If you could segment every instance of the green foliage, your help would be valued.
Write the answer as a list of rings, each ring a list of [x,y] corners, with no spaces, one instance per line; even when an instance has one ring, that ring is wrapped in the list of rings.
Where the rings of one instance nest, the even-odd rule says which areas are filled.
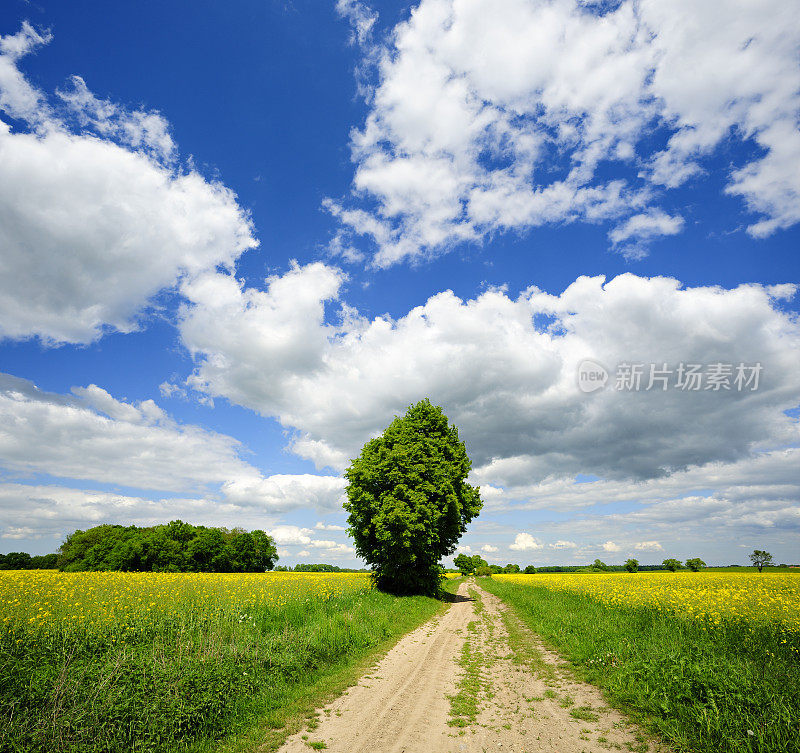
[[[480,567],[488,567],[488,562],[479,555],[473,555],[471,558],[473,569],[476,569]]]
[[[636,711],[648,727],[663,737],[672,749],[709,753],[798,753],[800,747],[800,665],[795,658],[800,647],[800,634],[789,635],[770,622],[756,623],[731,619],[711,625],[652,608],[607,606],[584,595],[532,586],[524,588],[498,580],[489,580],[481,585],[514,607],[521,618],[535,632],[560,651],[584,679],[601,687],[611,703],[619,708]]]
[[[220,572],[263,572],[271,569],[278,558],[274,540],[261,530],[249,532],[237,528],[232,530],[194,526],[176,519],[165,525],[142,528],[135,526],[103,525],[72,533],[59,548],[58,567],[67,572],[88,571]]]
[[[600,572],[607,572],[609,569],[608,565],[607,565],[599,559],[595,559],[591,569]]]
[[[475,567],[470,556],[463,553],[461,553],[454,558],[454,565],[464,576],[474,573]]]
[[[685,566],[693,572],[698,572],[707,566],[705,562],[699,558],[686,559]]]
[[[362,657],[431,617],[440,609],[440,602],[423,597],[398,598],[372,590],[332,597],[328,595],[253,607],[244,615],[223,610],[201,617],[190,600],[186,603],[184,612],[121,644],[108,638],[88,633],[61,639],[22,634],[0,634],[0,751],[52,751],[56,753],[113,753],[178,751],[218,749],[214,743],[234,731],[250,728],[268,716],[280,727],[307,698],[315,683],[343,672]]]
[[[465,482],[472,465],[455,427],[450,425],[442,410],[426,399],[410,407],[404,416],[396,418],[380,437],[370,440],[345,473],[348,483],[345,508],[348,512],[349,533],[354,539],[356,551],[372,568],[376,586],[390,593],[435,595],[438,591],[441,577],[440,558],[454,552],[459,539],[482,506],[479,491]]]
[[[495,571],[491,567],[487,566],[483,566],[475,569],[475,575],[481,577],[490,577]]]
[[[537,571],[536,567],[532,565],[529,565],[525,567],[524,572],[526,574],[535,574]]]
[[[678,560],[673,558],[669,558],[664,560],[662,564],[664,568],[672,572],[674,572],[682,568],[682,563]]]
[[[461,553],[454,559],[454,563],[460,572],[464,575],[474,574],[477,569],[481,567],[488,567],[488,562],[479,555],[473,555],[471,556]]]
[[[58,556],[55,554],[39,555],[31,556],[30,554],[22,552],[11,552],[5,555],[0,554],[0,570],[52,569],[56,569]]]
[[[755,550],[749,557],[753,565],[757,567],[759,572],[762,572],[763,567],[773,565],[773,558],[771,554],[763,550]]]
[[[503,568],[503,572],[511,574],[514,573],[519,573],[521,569],[519,565],[509,563]]]
[[[339,566],[328,564],[307,564],[299,563],[292,569],[296,572],[342,572],[343,570]]]
[[[624,566],[629,573],[633,573],[637,572],[639,568],[639,564],[638,560],[634,558],[629,558],[626,562]]]

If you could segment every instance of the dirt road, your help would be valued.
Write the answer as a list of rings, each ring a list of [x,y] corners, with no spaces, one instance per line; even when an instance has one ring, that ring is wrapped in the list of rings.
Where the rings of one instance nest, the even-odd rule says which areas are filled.
[[[403,638],[376,666],[330,705],[319,711],[319,726],[289,737],[279,753],[306,753],[314,747],[337,753],[481,753],[498,750],[502,753],[597,753],[610,750],[651,752],[663,750],[648,742],[621,714],[607,708],[598,689],[572,679],[559,658],[545,649],[535,636],[514,617],[500,600],[480,588],[474,582],[461,584],[456,601],[444,613]]]

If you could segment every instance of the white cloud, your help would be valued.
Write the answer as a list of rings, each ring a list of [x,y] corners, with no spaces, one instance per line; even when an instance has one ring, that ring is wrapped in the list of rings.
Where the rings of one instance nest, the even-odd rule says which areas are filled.
[[[180,398],[187,399],[187,391],[178,385],[165,381],[159,385],[159,391],[162,397],[167,398]]]
[[[282,545],[309,545],[311,542],[310,534],[313,532],[309,529],[292,525],[279,525],[268,529],[269,535],[273,537],[277,544]]]
[[[257,470],[239,458],[240,444],[231,437],[205,430],[200,427],[175,423],[151,400],[134,404],[118,401],[104,390],[94,385],[73,390],[73,397],[39,391],[30,381],[0,374],[0,464],[9,470],[30,473],[44,473],[60,477],[92,480],[140,488],[176,491],[194,491],[235,478],[257,474]]]
[[[568,549],[574,549],[578,546],[575,542],[566,540],[559,540],[549,546],[552,547],[550,548],[559,550]]]
[[[344,497],[345,480],[340,477],[309,474],[282,475],[277,474],[266,477],[253,475],[240,477],[223,483],[222,492],[227,500],[240,504],[256,504],[263,505],[274,511],[285,511],[302,508],[320,510],[340,510]],[[326,530],[341,530],[336,527]]]
[[[495,552],[499,551],[498,547],[488,544],[486,544],[481,547],[481,551],[483,552],[490,553],[495,553]]]
[[[352,156],[356,166],[351,200],[325,203],[344,227],[331,246],[352,253],[348,231],[371,238],[378,248],[373,261],[378,267],[443,251],[464,240],[478,241],[497,231],[535,227],[546,223],[620,221],[615,234],[637,236],[637,243],[619,250],[642,255],[648,239],[680,230],[680,220],[654,207],[660,193],[703,173],[703,160],[727,139],[757,147],[761,155],[740,157],[726,190],[743,198],[747,209],[761,216],[748,230],[759,237],[800,222],[800,177],[795,169],[800,153],[796,113],[800,104],[800,73],[796,59],[800,28],[796,13],[780,0],[748,5],[736,0],[707,4],[684,0],[667,6],[658,0],[624,0],[608,8],[572,0],[422,0],[381,44],[368,43],[376,19],[358,3],[339,2],[339,11],[351,21],[375,70],[366,122],[352,137]],[[656,152],[649,138],[659,128],[669,137],[665,149]]]
[[[8,113],[15,118],[35,122],[40,118],[49,114],[49,109],[44,101],[42,93],[30,84],[18,69],[16,64],[19,59],[31,52],[41,45],[49,43],[52,37],[49,31],[37,31],[28,21],[22,23],[20,31],[12,35],[0,36],[0,109]]]
[[[168,162],[174,158],[177,148],[169,132],[169,124],[159,113],[137,110],[129,111],[119,105],[108,100],[100,100],[88,88],[84,80],[79,76],[72,76],[70,80],[71,88],[57,91],[58,96],[76,116],[80,125],[89,128],[105,138],[111,138],[135,149],[143,149],[152,153],[159,161]]]
[[[332,524],[326,524],[320,521],[319,521],[314,525],[315,530],[338,531],[342,532],[347,530],[345,526],[341,526]]]
[[[10,526],[2,530],[4,531],[0,534],[0,538],[5,539],[17,540],[28,539],[36,539],[41,537],[41,535],[37,530],[30,527],[22,527]]]
[[[321,370],[330,339],[336,335],[336,329],[325,324],[325,302],[336,298],[344,277],[340,271],[319,263],[294,267],[284,275],[268,278],[267,291],[245,288],[232,276],[210,273],[184,285],[183,292],[191,304],[183,307],[180,328],[183,342],[195,356],[202,359],[202,366],[189,381],[193,387],[247,406],[267,415],[274,415],[293,400],[291,383],[300,376]]]
[[[511,550],[522,551],[537,550],[543,548],[543,544],[528,533],[520,533],[516,535],[514,543],[508,546]]]
[[[304,552],[300,552],[297,556],[309,556],[309,549],[316,549],[323,550],[322,554],[328,556],[355,555],[355,550],[346,544],[330,540],[320,540],[312,538],[313,530],[293,525],[277,525],[267,531],[279,545],[300,545],[304,547]]]
[[[53,484],[0,483],[0,528],[21,534],[16,538],[34,539],[46,536],[59,539],[77,529],[82,529],[106,523],[149,526],[180,518],[198,524],[231,527],[231,521],[248,528],[266,528],[275,518],[266,510],[255,508],[244,508],[217,498],[170,497],[153,499],[146,497]]]
[[[536,530],[546,541],[568,536],[580,545],[572,560],[593,559],[599,551],[624,552],[626,557],[635,553],[642,541],[657,541],[669,555],[681,558],[698,555],[709,561],[727,564],[740,560],[739,546],[783,552],[780,556],[784,561],[793,557],[800,531],[800,481],[796,469],[800,463],[800,447],[763,452],[731,463],[718,462],[635,483],[625,480],[599,480],[588,483],[576,483],[570,478],[551,478],[537,484],[524,484],[504,490],[505,497],[491,508],[523,520],[527,510],[540,510]],[[547,510],[558,511],[555,519],[547,520]],[[609,537],[605,545],[594,544],[603,537]],[[515,532],[512,526],[506,532],[512,539]],[[622,504],[627,512],[615,511]]]
[[[641,551],[663,551],[662,545],[657,541],[644,541],[640,542],[637,542],[634,546],[635,549]]]
[[[363,45],[371,40],[373,29],[377,21],[377,13],[371,9],[364,3],[357,0],[337,0],[336,9],[339,14],[348,19],[353,29],[353,37],[351,41],[356,44]]]
[[[795,469],[800,460],[800,448],[790,448],[757,453],[734,462],[718,461],[632,483],[625,479],[603,479],[588,483],[576,483],[572,478],[559,476],[547,478],[537,483],[510,483],[493,502],[492,509],[553,509],[571,511],[615,503],[638,503],[646,506],[650,512],[627,513],[642,524],[648,523],[647,515],[652,514],[660,518],[670,510],[681,515],[689,515],[693,509],[700,518],[707,516],[709,511],[700,505],[690,504],[684,499],[697,500],[697,490],[712,490],[715,498],[744,506],[757,499],[786,500],[800,496],[800,484]],[[477,475],[476,481],[480,481],[482,473]]]
[[[377,434],[411,403],[427,396],[442,407],[461,432],[475,465],[474,475],[492,504],[501,503],[504,488],[587,472],[609,479],[646,479],[671,474],[686,467],[747,457],[756,449],[783,446],[798,441],[797,423],[783,412],[796,406],[800,385],[800,371],[796,368],[800,331],[796,319],[782,310],[778,299],[792,296],[794,287],[746,285],[730,290],[714,287],[683,288],[677,280],[623,275],[613,279],[581,277],[558,296],[530,288],[514,299],[496,288],[465,302],[447,290],[396,320],[384,316],[369,320],[342,305],[337,325],[326,323],[324,305],[337,299],[342,278],[338,270],[315,263],[271,279],[266,292],[243,288],[224,274],[199,281],[186,292],[192,304],[184,309],[180,334],[198,362],[189,384],[213,397],[221,396],[278,420],[298,432],[290,441],[295,453],[340,471],[370,437]],[[614,390],[613,369],[623,362],[662,365],[674,371],[680,363],[761,364],[764,372],[758,391]],[[611,387],[589,396],[579,391],[576,380],[577,364],[589,357],[612,370]]]
[[[684,222],[680,216],[671,216],[660,210],[655,209],[629,217],[608,234],[615,248],[625,244],[622,252],[628,257],[637,258],[646,253],[642,244],[658,236],[675,235],[682,229]]]
[[[249,515],[272,514],[293,509],[340,510],[345,482],[341,477],[279,474],[267,476],[240,458],[241,445],[232,437],[174,421],[151,400],[131,403],[118,400],[98,386],[74,388],[69,396],[40,391],[28,381],[0,373],[0,467],[17,474],[46,474],[56,477],[85,480],[144,489],[170,491],[189,495],[200,492],[209,494],[209,504],[217,504],[221,510],[249,510]],[[103,515],[112,513],[103,506],[119,496],[96,497]],[[125,515],[144,514],[126,507]],[[153,515],[149,503],[144,505],[148,515]]]
[[[141,315],[156,294],[219,266],[230,268],[242,252],[257,245],[249,219],[227,187],[174,165],[175,148],[166,121],[158,113],[130,110],[93,96],[79,77],[72,78],[72,88],[60,94],[67,111],[57,115],[43,93],[28,83],[16,65],[21,57],[50,39],[26,24],[18,34],[0,38],[0,111],[27,123],[29,132],[15,132],[0,119],[0,281],[0,338],[38,337],[45,343],[89,343],[109,329],[128,332],[138,329]],[[76,134],[69,126],[73,118],[86,130]]]

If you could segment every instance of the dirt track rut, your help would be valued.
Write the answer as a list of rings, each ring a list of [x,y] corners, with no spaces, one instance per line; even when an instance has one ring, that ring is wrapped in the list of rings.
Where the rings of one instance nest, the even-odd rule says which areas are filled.
[[[647,741],[629,721],[606,705],[598,689],[573,679],[558,656],[549,651],[507,609],[504,603],[472,582],[460,585],[458,599],[442,614],[404,637],[359,682],[318,713],[319,723],[316,729],[295,734],[282,746],[279,753],[308,753],[313,743],[324,743],[330,753],[482,753],[489,750],[504,753],[595,753],[612,750],[652,752],[665,750]],[[477,702],[475,715],[454,726],[450,699],[460,691]],[[477,680],[467,692],[461,685],[466,672],[462,650],[467,640],[473,675]],[[517,652],[511,651],[507,624],[515,631]],[[468,597],[469,589],[480,596],[477,602]]]

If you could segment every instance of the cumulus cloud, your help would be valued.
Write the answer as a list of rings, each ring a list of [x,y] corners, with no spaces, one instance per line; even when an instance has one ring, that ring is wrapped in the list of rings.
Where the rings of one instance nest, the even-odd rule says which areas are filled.
[[[346,530],[347,527],[333,524],[326,524],[319,520],[314,527],[315,530],[336,531],[341,532]]]
[[[239,457],[240,444],[232,438],[193,426],[180,425],[173,421],[151,400],[134,404],[118,401],[100,387],[76,388],[70,396],[40,391],[29,381],[0,374],[0,464],[9,470],[28,473],[44,473],[59,477],[91,480],[139,488],[176,491],[197,490],[237,477],[254,475],[258,472]]]
[[[640,541],[642,542],[637,542],[634,546],[635,549],[641,551],[662,551],[663,549],[662,545],[657,541]]]
[[[351,148],[355,169],[351,198],[325,203],[343,226],[331,249],[353,256],[348,234],[366,236],[375,244],[374,265],[383,266],[444,251],[463,241],[479,241],[496,231],[525,229],[550,223],[614,221],[611,241],[625,254],[643,255],[648,240],[679,231],[683,221],[657,208],[661,193],[701,176],[705,159],[729,139],[744,146],[726,189],[756,215],[748,231],[758,238],[800,222],[800,178],[793,168],[800,158],[800,139],[796,115],[800,102],[800,73],[796,58],[800,29],[796,13],[779,0],[754,5],[731,0],[707,5],[685,0],[667,6],[658,0],[627,0],[608,6],[572,0],[423,0],[383,40],[370,43],[376,17],[361,4],[341,1],[337,8],[352,24],[374,69],[367,120],[353,135]],[[666,148],[654,147],[653,131],[666,137]],[[613,237],[636,237],[637,243],[620,245]]]
[[[800,327],[795,317],[782,309],[780,299],[793,296],[794,286],[684,287],[675,279],[623,275],[611,280],[581,277],[557,296],[530,287],[515,298],[495,288],[465,302],[446,290],[396,320],[385,317],[367,319],[345,305],[325,319],[325,305],[336,302],[343,279],[339,270],[315,263],[270,280],[267,291],[245,289],[229,276],[215,275],[186,288],[190,302],[182,313],[181,337],[198,362],[189,382],[194,388],[277,418],[294,432],[291,449],[318,464],[341,470],[367,439],[379,433],[406,406],[426,396],[441,406],[459,428],[475,464],[474,477],[485,489],[488,503],[500,502],[506,488],[585,473],[608,479],[649,479],[717,461],[734,462],[760,448],[770,449],[798,441],[797,422],[784,413],[797,405],[800,377],[797,367]],[[759,389],[693,390],[675,388],[680,364],[761,364]],[[592,394],[582,394],[577,385],[577,365],[586,357],[604,365],[611,373],[608,388]],[[616,389],[615,371],[623,364],[644,364],[641,390]],[[670,389],[648,388],[649,370],[660,371],[666,366]]]
[[[509,545],[510,550],[521,551],[538,550],[543,548],[543,545],[540,541],[529,534],[524,532],[516,535],[514,543]]]
[[[217,505],[220,512],[250,510],[249,515],[273,514],[295,509],[340,510],[345,482],[340,477],[305,474],[276,474],[267,477],[241,457],[243,448],[234,438],[195,426],[177,423],[150,399],[136,403],[120,401],[96,385],[73,389],[70,395],[43,392],[28,381],[0,373],[0,468],[15,474],[46,474],[50,476],[186,494],[206,493],[204,504]],[[129,505],[120,511],[126,519],[141,514],[152,516],[152,505],[137,498],[125,497],[126,503],[145,505],[137,511]],[[107,517],[114,511],[107,506],[122,496],[89,496],[88,506],[96,506]],[[191,511],[198,501],[188,503]],[[67,501],[74,506],[74,495]]]
[[[50,103],[46,95],[29,83],[17,66],[21,58],[51,38],[26,23],[17,34],[0,37],[0,116],[10,116],[27,130],[17,131],[0,118],[0,339],[37,337],[47,344],[92,342],[109,329],[127,333],[139,328],[141,315],[156,294],[218,267],[231,268],[242,252],[257,245],[250,220],[230,189],[176,163],[176,148],[166,120],[159,113],[128,109],[109,101],[98,99],[76,75],[59,95],[58,106]]]
[[[605,542],[602,546],[603,550],[607,552],[614,553],[619,552],[621,549],[620,545],[610,540]]]
[[[222,486],[222,492],[228,500],[242,504],[262,504],[275,511],[285,511],[302,508],[326,511],[340,510],[344,499],[345,480],[337,476],[322,476],[311,474],[282,475],[278,474],[266,477],[258,476],[242,477],[227,481]],[[340,527],[334,526],[324,530],[345,530]]]
[[[481,551],[487,553],[494,553],[498,551],[499,551],[498,547],[488,544],[486,544],[481,547]]]
[[[355,555],[355,550],[347,544],[333,540],[321,539],[313,539],[313,529],[291,525],[276,525],[267,531],[275,540],[278,544],[287,546],[298,545],[306,548],[298,553],[301,556],[309,556],[309,549],[320,550],[326,556]]]

